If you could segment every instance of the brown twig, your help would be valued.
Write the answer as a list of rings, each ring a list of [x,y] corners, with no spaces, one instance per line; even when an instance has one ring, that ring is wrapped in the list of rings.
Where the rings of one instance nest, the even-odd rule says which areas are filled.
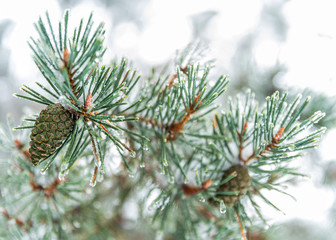
[[[196,96],[192,104],[191,102],[188,109],[186,109],[186,113],[180,122],[174,123],[166,127],[167,130],[169,134],[167,137],[167,141],[172,140],[172,141],[176,140],[176,139],[179,134],[183,129],[185,125],[190,119],[192,114],[196,112],[197,110],[201,105],[202,100],[199,99],[204,91],[204,89],[201,93]]]
[[[84,110],[85,112],[89,110],[92,106],[93,104],[93,98],[91,92],[89,92],[88,97],[87,95],[86,100],[84,106]]]
[[[96,67],[96,64],[91,70],[88,76],[85,81],[85,83],[86,85],[88,81]]]
[[[76,98],[78,98],[78,92],[76,92],[76,87],[75,80],[73,78],[75,74],[75,71],[74,71],[68,66],[70,54],[67,48],[65,48],[63,52],[63,57],[62,62],[63,60],[63,66],[67,73],[69,80],[71,89]],[[74,104],[76,107],[77,105],[73,99],[69,98],[69,99],[73,105]]]
[[[259,229],[248,229],[246,235],[248,240],[266,240],[268,239],[264,232]]]
[[[100,159],[97,152],[95,142],[94,144],[94,140],[92,135],[89,131],[89,134],[91,141],[93,149],[94,154],[97,160],[98,165],[100,163]]]
[[[236,213],[237,219],[239,224],[240,230],[242,237],[243,240],[247,240],[246,236],[245,235],[243,226],[239,215],[237,211],[234,213]]]
[[[139,121],[141,121],[151,125],[155,127],[157,127],[155,126],[161,127],[161,124],[156,121],[152,119],[142,117],[138,117]],[[135,117],[137,117],[136,115]]]
[[[15,138],[14,143],[16,148],[27,160],[31,162],[31,160],[29,150],[25,149],[24,150],[24,145],[20,140],[16,139]]]
[[[213,126],[215,129],[218,128],[218,123],[216,117],[217,116],[214,116],[212,122]],[[216,115],[217,115],[217,114],[216,113]]]
[[[185,196],[192,196],[198,194],[199,192],[207,190],[211,185],[212,184],[212,180],[211,179],[204,182],[203,182],[201,187],[188,185],[189,184],[182,184],[182,189],[184,193]]]
[[[239,161],[244,162],[243,156],[242,155],[244,147],[243,145],[245,141],[245,139],[243,137],[245,133],[247,128],[247,123],[248,123],[246,120],[243,126],[242,133],[241,133],[237,130],[238,139],[239,141],[239,153],[238,155]]]
[[[177,73],[173,74],[169,81],[168,88],[169,90],[174,84],[175,79],[179,76],[176,74]],[[187,75],[187,66],[185,67],[182,68],[182,66],[180,69],[183,73]]]
[[[284,126],[282,126],[278,131],[276,134],[272,139],[271,143],[265,146],[265,149],[258,155],[260,156],[255,157],[255,154],[257,153],[253,152],[245,161],[244,159],[244,165],[247,165],[248,163],[249,162],[255,158],[258,158],[264,154],[272,149],[277,148],[277,144],[279,143],[284,132]]]
[[[91,182],[91,185],[94,185],[96,180],[98,169],[98,168],[96,165],[94,171]]]
[[[64,181],[59,180],[59,179],[57,176],[55,179],[48,187],[44,187],[41,185],[36,183],[34,179],[35,177],[33,173],[31,171],[29,174],[31,179],[30,180],[30,184],[32,188],[33,191],[42,191],[45,196],[47,200],[49,200],[51,196],[55,194],[56,191],[59,184],[63,182]]]
[[[131,69],[128,69],[121,83],[120,82],[120,87],[122,84],[126,79]]]
[[[55,192],[57,188],[57,186],[63,181],[60,181],[57,177],[48,188],[47,186],[46,188],[41,185],[36,183],[34,179],[35,177],[34,173],[30,171],[29,174],[30,178],[30,184],[31,186],[33,191],[42,191],[47,199],[51,199],[50,198]],[[20,140],[16,139],[14,142],[17,149],[24,155],[27,160],[31,161],[29,152],[28,150],[24,150],[24,145]],[[19,164],[17,164],[18,167],[20,171],[24,171],[23,170]]]
[[[9,220],[14,219],[19,228],[21,228],[23,231],[28,232],[29,229],[26,226],[25,228],[25,224],[24,221],[18,218],[19,217],[14,217],[10,215],[7,211],[8,210],[3,209],[2,212],[3,216]],[[33,225],[33,223],[30,219],[27,223],[30,229]]]
[[[153,119],[147,118],[140,116],[135,115],[132,117],[137,117],[139,122],[140,121],[151,125],[154,127],[164,128],[168,131],[169,135],[167,136],[167,140],[176,140],[176,139],[179,134],[183,129],[185,125],[190,119],[192,114],[196,112],[196,110],[200,107],[201,103],[199,99],[203,92],[199,94],[199,95],[195,97],[194,101],[190,105],[188,109],[186,109],[186,113],[183,117],[181,121],[173,123],[169,125],[160,123]],[[168,85],[168,89],[170,89],[174,83],[174,81],[177,77],[177,74],[173,74],[169,81]],[[187,67],[180,68],[180,69],[183,73],[187,75]],[[124,80],[127,76],[128,72],[127,72],[124,78]]]
[[[174,73],[170,79],[168,86],[168,90],[169,89],[173,86],[174,82],[177,77],[177,76],[176,72],[175,75]]]

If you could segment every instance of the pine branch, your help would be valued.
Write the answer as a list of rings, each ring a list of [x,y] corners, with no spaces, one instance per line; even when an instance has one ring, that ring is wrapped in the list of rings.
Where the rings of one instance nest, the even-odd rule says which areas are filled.
[[[75,28],[72,36],[68,36],[68,30],[69,12],[67,11],[64,17],[64,30],[59,23],[58,43],[48,13],[46,15],[48,28],[41,18],[35,26],[40,38],[36,40],[32,39],[30,45],[34,53],[35,62],[51,88],[45,87],[40,82],[36,84],[45,91],[41,94],[29,87],[24,85],[22,90],[30,96],[16,94],[15,96],[30,100],[47,105],[53,105],[58,102],[65,106],[76,123],[69,138],[63,140],[62,146],[51,155],[46,157],[42,155],[37,163],[46,162],[44,170],[48,169],[63,147],[67,149],[65,160],[62,164],[63,168],[60,174],[65,175],[80,156],[80,152],[92,143],[93,152],[96,157],[100,173],[104,167],[100,149],[101,141],[109,139],[123,152],[125,148],[131,155],[135,155],[134,150],[121,141],[114,133],[114,131],[121,131],[134,136],[137,142],[150,141],[144,136],[121,127],[119,123],[138,120],[138,117],[127,117],[118,114],[121,106],[126,105],[126,97],[136,85],[140,78],[137,73],[128,67],[126,59],[122,59],[119,65],[114,65],[110,67],[103,66],[99,69],[97,62],[104,54],[103,40],[104,36],[103,24],[101,24],[93,31],[92,13],[84,27],[82,19],[79,27]],[[38,119],[31,119],[36,125],[19,127],[17,129],[31,128],[35,129],[39,123]],[[134,101],[128,108],[136,107],[141,101]],[[105,138],[98,136],[100,132],[105,133]],[[90,136],[91,141],[85,140]]]
[[[71,179],[66,179],[69,185],[64,185],[64,181],[60,180],[58,176],[58,165],[53,165],[48,173],[40,171],[34,167],[31,161],[27,146],[27,130],[11,132],[5,136],[2,136],[4,141],[8,142],[12,141],[11,148],[11,159],[10,163],[7,167],[7,174],[1,174],[1,192],[0,203],[3,209],[2,212],[9,222],[12,218],[18,227],[26,234],[34,236],[35,228],[39,228],[41,222],[49,223],[44,227],[47,227],[47,231],[51,231],[58,225],[64,225],[63,221],[59,222],[54,222],[55,218],[60,220],[62,215],[57,209],[59,208],[66,209],[81,202],[76,196],[79,192],[83,192],[82,185],[85,177],[79,177],[75,180]],[[10,231],[8,231],[8,237],[13,237]],[[1,132],[7,132],[2,127]],[[77,185],[77,189],[72,188]],[[14,189],[16,193],[12,193]]]
[[[298,121],[300,115],[310,99],[306,99],[303,104],[299,105],[300,96],[295,99],[292,104],[286,105],[287,94],[280,98],[278,92],[266,99],[266,105],[259,110],[253,95],[248,91],[244,97],[245,101],[229,102],[230,111],[220,115],[216,115],[213,122],[213,134],[187,134],[192,137],[204,140],[204,144],[213,150],[207,153],[207,159],[200,161],[196,154],[191,162],[186,162],[183,168],[194,171],[196,186],[183,183],[178,191],[183,195],[176,195],[175,201],[184,201],[185,206],[200,205],[199,201],[194,199],[208,199],[208,205],[216,206],[223,213],[227,212],[229,219],[231,212],[230,207],[226,206],[229,196],[238,196],[239,201],[233,207],[242,209],[237,214],[241,234],[245,237],[244,226],[250,221],[250,217],[245,213],[243,197],[240,193],[239,186],[235,186],[231,191],[229,187],[233,180],[240,184],[246,184],[241,172],[224,172],[225,178],[222,171],[228,166],[239,163],[244,166],[239,168],[246,168],[252,181],[246,193],[260,218],[265,221],[253,198],[259,197],[268,204],[280,211],[275,204],[271,203],[259,190],[266,189],[288,194],[281,189],[291,176],[305,176],[289,166],[290,161],[302,156],[298,151],[314,146],[325,130],[324,127],[309,133],[308,129],[325,115],[319,112],[306,119]],[[202,182],[212,182],[211,186],[203,189]],[[170,193],[174,192],[171,186],[167,186],[167,190],[161,191]],[[175,178],[180,179],[179,175],[175,173]],[[211,214],[218,215],[211,209]],[[187,217],[188,221],[193,221],[192,218]],[[202,214],[203,218],[209,214]],[[185,198],[179,197],[184,195]]]
[[[213,104],[225,90],[228,83],[227,77],[221,76],[215,81],[210,80],[209,73],[214,62],[204,56],[205,48],[199,43],[189,45],[177,54],[176,58],[159,73],[154,68],[151,75],[143,81],[137,71],[132,69],[125,58],[108,66],[98,64],[106,50],[103,46],[104,34],[103,23],[93,30],[92,14],[84,25],[83,19],[73,31],[68,30],[69,12],[67,11],[55,32],[47,12],[45,22],[41,19],[34,25],[40,37],[29,42],[35,63],[48,84],[36,83],[38,90],[24,84],[21,89],[25,94],[15,96],[48,106],[40,114],[29,117],[13,132],[0,127],[0,147],[11,155],[10,160],[3,163],[8,170],[1,178],[1,191],[0,200],[6,227],[11,220],[16,222],[17,230],[9,233],[6,238],[18,238],[25,234],[34,239],[39,239],[35,232],[43,232],[47,238],[64,239],[70,237],[107,239],[115,229],[127,229],[121,207],[129,201],[138,204],[140,218],[153,218],[153,229],[162,231],[166,237],[183,237],[193,239],[233,239],[240,235],[246,240],[245,228],[257,226],[248,208],[253,208],[265,226],[266,222],[254,198],[259,198],[277,210],[282,211],[264,196],[262,190],[266,189],[283,193],[293,198],[282,188],[290,181],[302,175],[290,164],[308,149],[315,148],[326,128],[312,128],[326,115],[319,111],[310,116],[301,118],[311,98],[305,99],[300,105],[301,95],[288,102],[287,93],[280,96],[278,92],[267,98],[265,104],[260,107],[249,90],[244,96],[238,95],[235,100],[229,98],[226,111],[214,116],[210,113],[219,107]],[[117,174],[109,174],[106,185],[96,183],[102,181],[114,158],[121,161]],[[92,194],[86,187],[88,177],[90,186],[97,186]],[[154,199],[149,210],[144,209],[149,198]],[[34,167],[35,163],[44,165],[42,169]],[[13,129],[13,122],[9,119],[9,129]],[[76,221],[86,227],[75,227]],[[108,208],[114,213],[106,217]],[[110,200],[117,195],[118,203]],[[43,225],[46,230],[40,231],[39,225]],[[138,163],[141,170],[135,170]],[[14,188],[17,194],[10,193]]]

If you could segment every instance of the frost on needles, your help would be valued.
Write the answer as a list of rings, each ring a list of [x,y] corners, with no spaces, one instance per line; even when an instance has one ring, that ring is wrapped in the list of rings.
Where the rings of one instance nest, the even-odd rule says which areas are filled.
[[[264,228],[267,223],[257,202],[261,200],[280,211],[277,206],[264,196],[264,189],[285,193],[284,187],[288,181],[303,175],[291,164],[310,148],[315,148],[325,129],[314,125],[325,116],[319,111],[304,119],[299,118],[311,98],[304,99],[300,104],[301,96],[289,100],[286,93],[276,92],[263,103],[258,104],[250,90],[227,101],[222,97],[228,84],[228,78],[222,74],[217,80],[209,76],[214,61],[206,58],[206,48],[200,43],[191,43],[161,70],[153,68],[149,76],[141,77],[125,58],[107,65],[101,65],[101,60],[106,50],[104,46],[104,23],[94,27],[92,15],[72,30],[68,29],[70,13],[66,10],[63,21],[55,27],[46,13],[45,20],[40,19],[34,25],[39,37],[29,41],[35,63],[44,79],[37,81],[35,86],[22,86],[23,95],[19,94],[14,95],[45,106],[39,114],[26,117],[21,125],[14,130],[9,117],[9,130],[2,126],[0,142],[3,150],[11,153],[6,163],[7,171],[1,175],[2,230],[0,236],[7,238],[19,238],[23,236],[39,239],[43,236],[47,239],[69,239],[94,236],[103,239],[116,235],[126,226],[114,224],[122,217],[121,207],[131,199],[136,205],[139,220],[153,219],[149,232],[173,239],[227,239],[246,238],[246,229],[257,227]],[[122,162],[117,169],[111,170],[111,166],[117,158]],[[15,188],[16,195],[9,193]],[[221,103],[223,107],[214,104]]]

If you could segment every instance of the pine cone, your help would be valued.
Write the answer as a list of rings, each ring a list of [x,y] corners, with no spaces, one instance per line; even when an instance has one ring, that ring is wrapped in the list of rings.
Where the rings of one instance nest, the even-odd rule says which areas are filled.
[[[30,147],[29,151],[33,165],[37,165],[39,161],[46,158],[56,151],[56,149],[59,148],[68,137],[72,131],[74,126],[74,120],[69,112],[60,104],[53,104],[55,105],[50,105],[45,109],[41,111],[39,117],[36,119],[34,127],[31,132],[30,139]]]
[[[225,179],[235,171],[237,175],[236,177],[218,187],[217,191],[220,192],[226,192],[231,191],[229,192],[235,191],[239,192],[238,195],[225,195],[219,194],[215,196],[218,198],[224,200],[225,205],[229,207],[231,207],[238,203],[241,197],[246,194],[246,193],[250,187],[251,181],[251,179],[249,175],[248,170],[245,166],[241,165],[237,164],[239,165],[234,165],[229,168],[230,169],[225,170],[221,181]]]

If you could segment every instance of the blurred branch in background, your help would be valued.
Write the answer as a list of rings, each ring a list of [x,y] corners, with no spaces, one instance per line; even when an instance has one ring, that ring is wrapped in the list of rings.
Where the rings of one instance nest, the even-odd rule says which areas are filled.
[[[0,122],[4,122],[6,114],[3,113],[9,112],[9,106],[13,106],[12,100],[10,92],[15,91],[15,83],[14,79],[11,79],[10,72],[9,60],[10,58],[11,50],[4,45],[4,41],[7,35],[10,34],[11,30],[15,25],[13,21],[8,19],[0,20],[0,87],[0,114]],[[11,108],[14,109],[16,108]]]

